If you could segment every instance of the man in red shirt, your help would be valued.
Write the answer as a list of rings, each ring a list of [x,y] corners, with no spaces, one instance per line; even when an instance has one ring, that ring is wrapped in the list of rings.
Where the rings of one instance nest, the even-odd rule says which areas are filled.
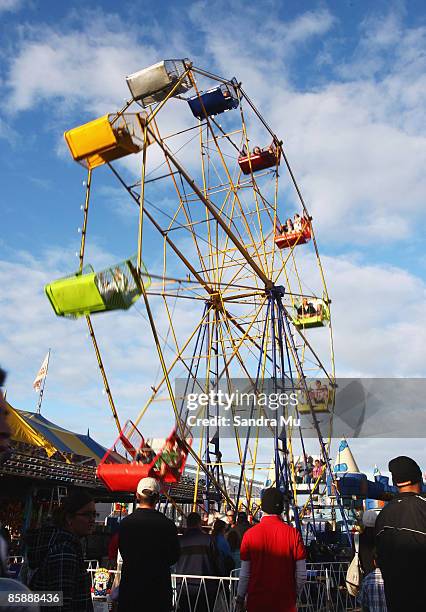
[[[277,488],[268,488],[263,494],[261,504],[263,515],[260,523],[249,530],[245,533],[242,541],[240,553],[241,559],[241,567],[237,598],[237,611],[258,612],[296,612],[296,598],[306,580],[306,553],[300,533],[294,528],[284,523],[281,517],[284,507],[283,494]],[[247,603],[244,602],[247,592]]]

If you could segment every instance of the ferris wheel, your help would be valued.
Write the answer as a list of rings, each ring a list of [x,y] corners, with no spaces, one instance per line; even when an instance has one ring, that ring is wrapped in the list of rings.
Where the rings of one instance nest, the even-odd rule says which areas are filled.
[[[88,169],[78,273],[50,283],[45,290],[57,315],[86,318],[119,436],[109,456],[99,468],[99,475],[111,489],[134,490],[141,475],[153,475],[170,484],[179,480],[188,457],[196,466],[195,506],[200,475],[215,489],[224,503],[251,507],[254,495],[251,484],[258,475],[263,434],[270,440],[276,483],[295,504],[295,440],[304,449],[304,432],[289,417],[305,415],[305,426],[314,432],[329,472],[328,440],[331,435],[335,380],[330,301],[311,218],[288,161],[285,144],[264,119],[236,78],[225,79],[196,67],[186,60],[165,60],[126,77],[132,97],[122,109],[67,131],[65,137],[73,158]],[[132,422],[122,427],[102,360],[100,339],[95,336],[91,315],[129,308],[138,300],[142,301],[156,346],[160,372],[145,405]],[[84,265],[92,173],[105,164],[139,209],[138,242],[129,258],[98,272]],[[285,425],[269,420],[263,429],[254,417],[267,415],[266,406],[248,402],[242,415],[238,392],[256,397],[262,392],[296,394],[298,403],[279,406]],[[162,443],[148,438],[143,419],[165,392],[176,426]],[[140,180],[129,184],[116,161],[132,154],[140,157]],[[224,441],[218,421],[219,411],[218,393],[228,393],[228,438]],[[239,477],[239,485],[231,499],[222,470],[232,464]],[[125,464],[114,461],[118,441],[129,460]],[[175,316],[177,304],[183,304],[188,318],[185,325]],[[205,398],[194,410],[186,402],[189,395]],[[318,388],[312,387],[310,380],[317,380]],[[177,378],[181,386],[172,387]]]

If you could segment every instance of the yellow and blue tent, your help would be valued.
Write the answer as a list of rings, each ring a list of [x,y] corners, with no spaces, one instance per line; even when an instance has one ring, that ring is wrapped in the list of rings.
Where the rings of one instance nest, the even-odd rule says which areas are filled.
[[[12,440],[25,443],[44,448],[49,457],[57,451],[69,454],[75,454],[80,456],[94,459],[98,465],[106,452],[105,448],[97,442],[89,435],[79,434],[68,430],[50,421],[40,414],[16,409],[9,404],[9,422],[12,432]]]

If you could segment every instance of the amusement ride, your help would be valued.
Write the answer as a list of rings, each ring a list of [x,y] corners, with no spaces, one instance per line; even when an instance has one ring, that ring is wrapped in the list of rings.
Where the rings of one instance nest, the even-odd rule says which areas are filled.
[[[194,66],[189,60],[165,60],[126,77],[131,96],[123,108],[67,131],[64,136],[73,158],[87,169],[78,272],[49,284],[44,288],[57,316],[85,317],[119,436],[98,468],[98,477],[113,491],[135,492],[138,480],[146,475],[161,479],[166,496],[182,476],[187,460],[195,467],[194,510],[197,506],[199,483],[204,480],[205,510],[213,501],[219,511],[223,507],[244,508],[254,516],[259,505],[252,485],[262,468],[261,451],[267,437],[271,449],[273,472],[270,484],[282,488],[297,525],[307,506],[312,508],[325,474],[332,484],[334,477],[329,458],[335,390],[335,376],[330,301],[312,220],[288,160],[285,144],[264,119],[237,79],[226,79]],[[110,387],[91,318],[107,316],[110,310],[128,310],[139,299],[144,308],[162,371],[139,415],[122,426]],[[125,260],[98,271],[84,264],[93,174],[99,166],[107,166],[118,184],[139,209],[136,243]],[[306,455],[305,436],[317,438],[323,466],[322,477],[305,484],[305,502],[301,500],[295,465]],[[157,408],[156,400],[165,393],[175,425],[167,440],[152,439],[144,428],[144,414]],[[243,408],[234,400],[228,408],[229,416],[242,415],[248,419],[241,428],[232,417],[224,440],[217,420],[221,407],[212,399],[220,390],[235,398],[237,389],[251,397]],[[262,427],[256,418],[269,413],[268,406],[257,406],[255,398],[264,393],[295,395],[299,401],[278,406],[275,415],[285,418]],[[141,176],[133,183],[126,180],[121,159],[137,155]],[[196,411],[202,424],[193,428],[194,414],[186,400],[190,393],[209,397]],[[174,308],[182,302],[194,327],[185,336]],[[238,476],[238,487],[230,494],[223,472],[231,467]],[[333,501],[345,517],[337,490]],[[145,267],[154,249],[156,265]],[[297,425],[303,414],[303,426]]]

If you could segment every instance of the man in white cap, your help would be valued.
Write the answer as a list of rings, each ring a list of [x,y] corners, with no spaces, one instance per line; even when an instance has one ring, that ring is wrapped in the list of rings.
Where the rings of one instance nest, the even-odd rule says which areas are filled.
[[[150,612],[169,612],[172,608],[172,594],[170,568],[179,559],[179,545],[176,525],[163,514],[154,509],[160,496],[159,482],[153,478],[142,478],[138,484],[136,496],[138,501],[138,506],[134,512],[121,521],[119,533],[119,548],[123,561],[121,579],[119,589],[119,612],[130,612],[134,610],[146,610]]]

